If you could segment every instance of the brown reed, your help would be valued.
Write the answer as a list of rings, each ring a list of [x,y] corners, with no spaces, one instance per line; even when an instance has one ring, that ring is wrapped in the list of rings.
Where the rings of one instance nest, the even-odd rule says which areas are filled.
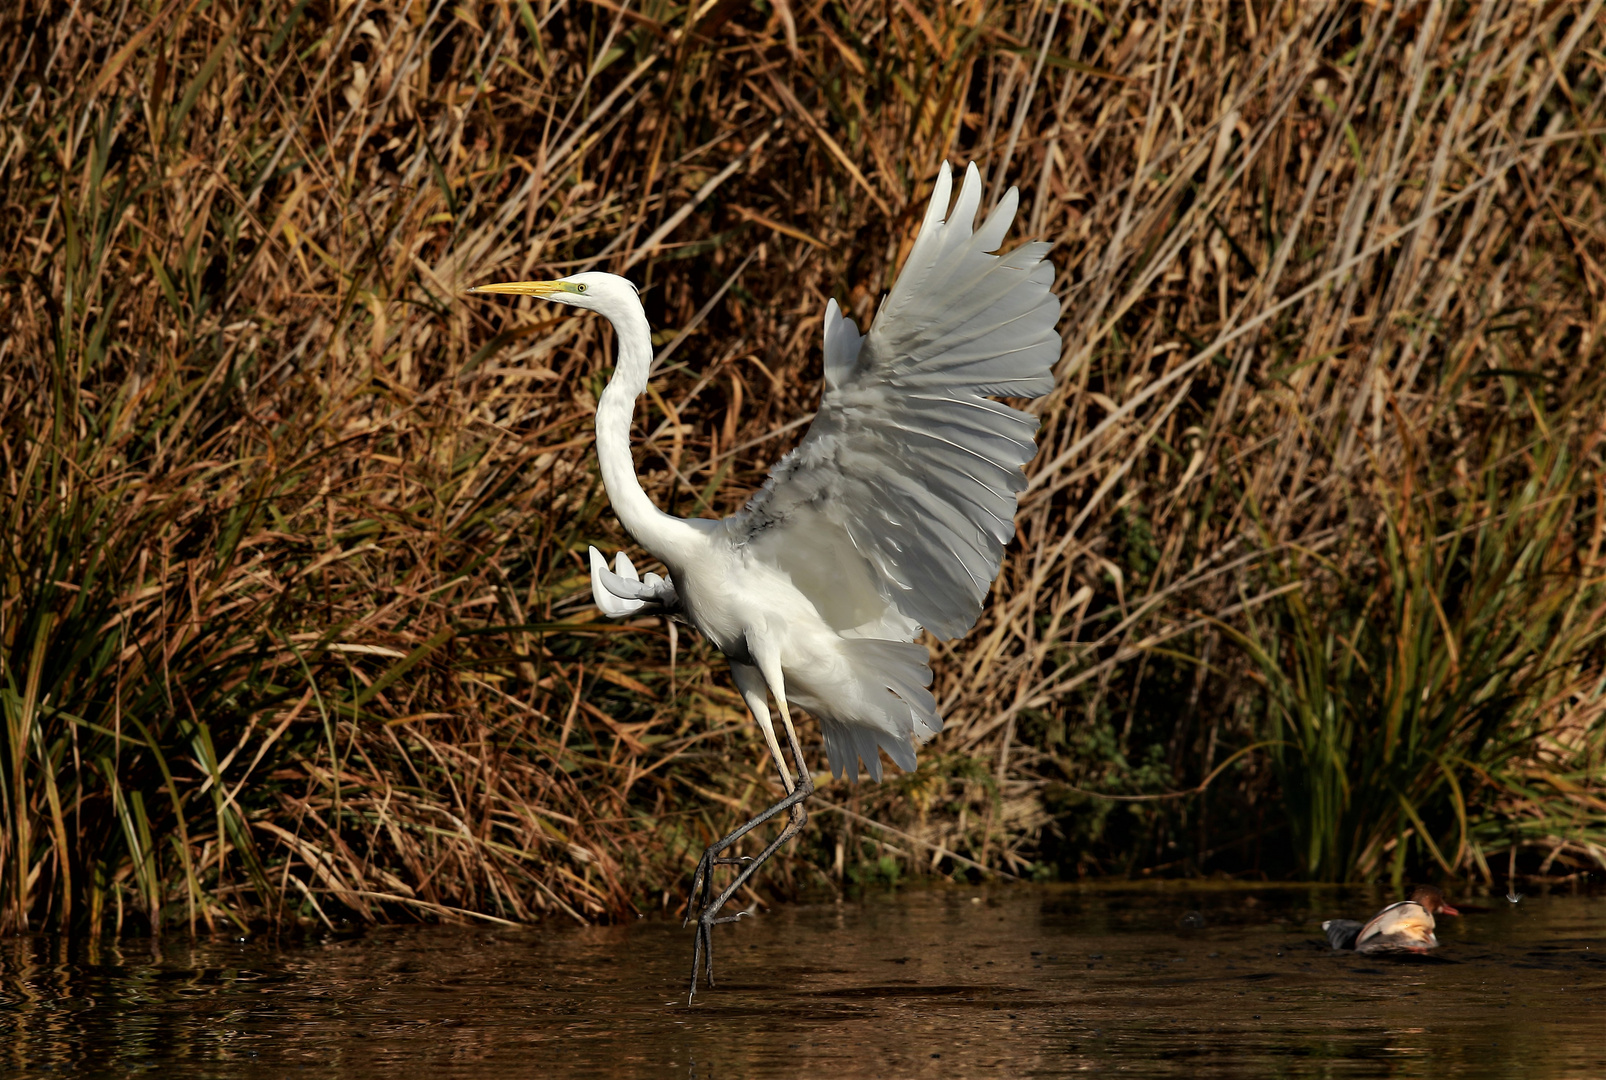
[[[634,4],[579,0],[63,5],[27,0],[0,16],[0,260],[0,584],[0,927],[451,917],[584,919],[672,904],[701,844],[775,794],[718,656],[660,624],[602,625],[588,604],[585,546],[624,547],[591,465],[589,419],[612,348],[599,320],[464,300],[474,282],[609,268],[641,283],[665,362],[637,416],[643,484],[673,513],[730,513],[799,434],[818,394],[818,314],[833,295],[864,325],[901,262],[939,160],[979,162],[994,200],[1009,183],[1023,191],[1017,236],[1054,239],[1065,305],[1062,388],[1039,405],[1042,447],[993,603],[968,639],[936,650],[937,689],[950,726],[917,773],[871,789],[826,784],[812,845],[771,880],[780,889],[922,868],[1029,874],[1279,868],[1267,849],[1299,846],[1266,819],[1320,821],[1294,780],[1310,762],[1278,752],[1312,701],[1333,701],[1365,733],[1370,702],[1450,697],[1490,711],[1460,659],[1476,611],[1549,629],[1490,653],[1520,731],[1424,750],[1461,795],[1367,823],[1346,857],[1295,860],[1288,870],[1343,877],[1425,865],[1487,875],[1498,853],[1546,871],[1603,864],[1602,687],[1603,173],[1602,4],[1163,2]],[[1412,612],[1376,637],[1373,662],[1415,631],[1435,676],[1323,681],[1356,629],[1381,609]],[[1544,585],[1477,609],[1463,585],[1511,565],[1542,567]],[[1500,540],[1533,555],[1471,562],[1446,547],[1523,505]],[[1359,757],[1335,763],[1327,798],[1346,799]]]

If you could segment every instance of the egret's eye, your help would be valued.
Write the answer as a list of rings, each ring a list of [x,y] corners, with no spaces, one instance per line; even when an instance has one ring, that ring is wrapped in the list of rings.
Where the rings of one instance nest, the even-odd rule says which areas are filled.
[[[587,285],[583,283],[579,283],[577,286],[577,292],[583,293],[587,291]]]

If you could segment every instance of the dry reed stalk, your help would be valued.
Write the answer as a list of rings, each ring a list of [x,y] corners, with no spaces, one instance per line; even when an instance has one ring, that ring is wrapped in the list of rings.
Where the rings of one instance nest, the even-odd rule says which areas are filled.
[[[883,850],[853,815],[883,818],[934,868],[950,853],[1021,874],[1052,859],[1070,872],[1238,854],[1274,789],[1255,745],[1251,668],[1221,635],[1286,595],[1266,561],[1313,551],[1357,573],[1415,445],[1484,475],[1487,422],[1541,391],[1557,438],[1601,476],[1580,403],[1601,402],[1601,5],[1212,3],[792,4],[790,21],[731,4],[619,6],[564,0],[314,5],[286,2],[87,9],[28,3],[0,17],[4,293],[0,297],[0,443],[5,485],[0,641],[4,710],[3,926],[142,916],[204,926],[232,918],[592,917],[670,900],[695,848],[773,792],[718,658],[654,625],[603,627],[591,615],[580,554],[622,544],[594,477],[587,426],[612,348],[599,321],[461,302],[468,283],[629,266],[672,355],[638,417],[644,486],[674,513],[730,513],[798,434],[818,391],[818,313],[833,295],[864,324],[900,264],[938,159],[977,160],[997,192],[1021,185],[1026,233],[1056,240],[1066,305],[1063,389],[1041,404],[1042,447],[995,602],[969,639],[937,650],[938,687],[950,728],[919,773],[875,789],[826,789],[847,810],[811,854],[842,873]],[[1550,752],[1599,801],[1599,651],[1578,657],[1577,691],[1548,710]],[[1230,794],[1143,804],[1120,818],[1080,794],[1179,791],[1215,774]],[[1541,822],[1524,843],[1553,842],[1539,789],[1512,812]],[[1599,575],[1597,530],[1570,572]],[[803,859],[780,888],[815,879]]]

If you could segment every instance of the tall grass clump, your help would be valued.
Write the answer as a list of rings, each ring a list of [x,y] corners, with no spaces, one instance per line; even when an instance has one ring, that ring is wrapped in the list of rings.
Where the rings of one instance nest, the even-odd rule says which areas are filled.
[[[597,483],[588,427],[612,347],[598,320],[463,301],[467,284],[596,268],[631,274],[659,331],[660,367],[636,420],[642,483],[668,511],[731,513],[797,437],[818,396],[818,314],[832,296],[865,324],[905,254],[939,159],[978,161],[994,199],[1012,182],[1023,191],[1019,235],[1053,239],[1066,308],[1060,390],[1038,404],[1042,445],[995,598],[970,637],[935,649],[936,686],[949,726],[916,773],[874,788],[825,785],[809,845],[768,879],[779,890],[905,874],[1300,873],[1335,877],[1519,867],[1568,873],[1602,863],[1600,549],[1603,118],[1601,4],[1280,3],[600,4],[580,0],[59,5],[27,0],[0,16],[0,928],[323,923],[417,917],[594,918],[672,905],[703,843],[774,797],[763,756],[716,653],[659,622],[599,625],[587,599],[585,548],[626,546]]]
[[[1285,553],[1266,569],[1285,589],[1273,603],[1222,631],[1248,651],[1265,686],[1272,761],[1301,867],[1310,876],[1341,880],[1389,875],[1397,886],[1410,865],[1452,873],[1473,867],[1492,878],[1487,852],[1540,838],[1563,837],[1559,848],[1593,863],[1606,845],[1598,803],[1587,794],[1602,712],[1599,660],[1606,635],[1606,562],[1603,558],[1599,456],[1602,378],[1586,379],[1583,393],[1547,422],[1507,374],[1513,416],[1498,417],[1467,449],[1481,452],[1481,460],[1437,467],[1415,437],[1407,436],[1406,474],[1377,492],[1382,523],[1371,532],[1372,548],[1353,547],[1338,558]]]

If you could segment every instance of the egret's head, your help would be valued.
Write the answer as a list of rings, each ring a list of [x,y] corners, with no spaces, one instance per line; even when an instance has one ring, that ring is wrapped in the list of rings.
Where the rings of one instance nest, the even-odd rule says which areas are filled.
[[[472,287],[469,292],[479,294],[527,295],[591,310],[611,316],[633,309],[640,310],[640,303],[635,285],[623,277],[603,272],[584,272],[556,280],[501,283]]]

